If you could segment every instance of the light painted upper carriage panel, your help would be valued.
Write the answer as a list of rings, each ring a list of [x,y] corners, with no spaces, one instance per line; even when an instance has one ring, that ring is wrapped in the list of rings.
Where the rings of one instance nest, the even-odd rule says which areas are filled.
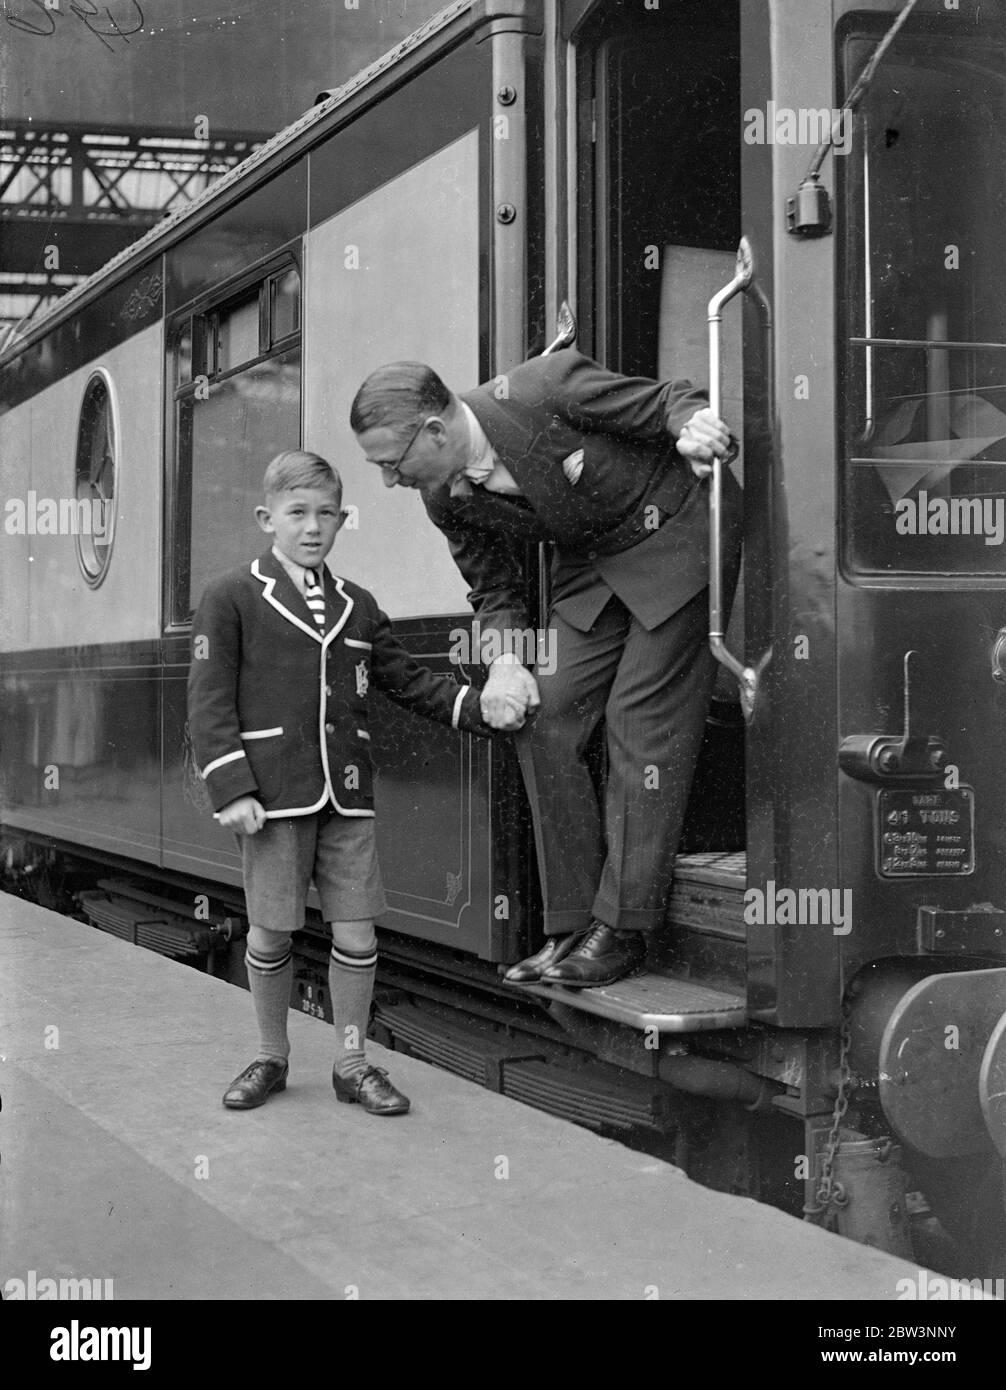
[[[162,370],[163,334],[157,322],[48,385],[0,417],[0,446],[4,450],[1,579],[8,617],[2,630],[3,651],[30,650],[154,639],[160,634],[160,559]]]
[[[355,509],[333,552],[330,565],[371,589],[391,618],[465,612],[467,589],[442,539],[430,525],[418,495],[385,487],[380,470],[367,464],[349,426],[350,404],[365,375],[387,361],[408,359],[428,362],[454,390],[468,389],[478,383],[479,253],[478,191],[479,135],[473,130],[315,228],[308,239],[305,320],[304,442],[338,467],[345,487],[344,502]]]

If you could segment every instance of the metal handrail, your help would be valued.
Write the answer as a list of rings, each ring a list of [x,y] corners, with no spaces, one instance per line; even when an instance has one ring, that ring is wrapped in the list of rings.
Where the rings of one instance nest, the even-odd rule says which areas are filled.
[[[738,680],[742,709],[746,718],[750,718],[758,688],[758,675],[754,668],[745,665],[726,648],[724,641],[722,528],[722,460],[714,455],[709,481],[710,556],[709,561],[709,643],[713,656]],[[720,328],[723,308],[735,295],[748,289],[753,277],[753,253],[747,238],[742,236],[738,249],[735,276],[708,303],[709,343],[709,397],[711,410],[718,419],[721,415],[721,359]]]

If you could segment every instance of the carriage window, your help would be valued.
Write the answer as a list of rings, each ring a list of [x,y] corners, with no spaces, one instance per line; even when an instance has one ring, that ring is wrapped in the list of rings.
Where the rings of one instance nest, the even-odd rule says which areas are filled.
[[[174,329],[175,417],[176,480],[172,526],[172,622],[187,623],[208,581],[263,551],[268,543],[255,522],[254,509],[260,500],[261,477],[269,460],[281,450],[299,447],[301,431],[301,352],[299,338],[299,274],[288,266],[244,291],[240,298],[179,320]]]
[[[845,313],[844,447],[845,469],[844,552],[851,569],[876,573],[903,571],[946,575],[1006,572],[1006,264],[1000,250],[1006,208],[1006,49],[989,34],[954,37],[941,28],[939,33],[903,32],[882,61],[856,119],[852,153],[837,162],[843,182],[843,274]],[[879,41],[858,31],[845,46],[846,87],[850,87]]]
[[[214,348],[213,366],[219,374],[229,371],[257,358],[260,353],[260,298],[257,294],[238,304],[229,306],[214,316],[213,344]]]
[[[270,283],[271,305],[271,342],[275,343],[298,331],[300,324],[299,312],[300,308],[300,281],[296,270],[290,270],[274,278]]]
[[[75,529],[78,562],[87,584],[95,588],[102,582],[111,559],[113,539],[116,469],[116,429],[110,381],[104,372],[98,371],[91,376],[85,389],[79,421],[75,471],[75,493],[81,523]]]
[[[176,385],[180,385],[191,380],[192,374],[192,353],[193,341],[191,320],[187,320],[178,333],[175,355],[176,373]]]

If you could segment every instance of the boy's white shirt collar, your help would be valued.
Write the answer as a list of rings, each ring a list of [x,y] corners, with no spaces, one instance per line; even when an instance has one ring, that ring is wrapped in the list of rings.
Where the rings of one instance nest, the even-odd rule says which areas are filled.
[[[272,555],[278,560],[292,580],[302,597],[306,596],[306,568],[291,560],[274,544],[272,550]],[[320,581],[324,584],[324,577],[322,573],[324,566],[324,560],[317,569]]]

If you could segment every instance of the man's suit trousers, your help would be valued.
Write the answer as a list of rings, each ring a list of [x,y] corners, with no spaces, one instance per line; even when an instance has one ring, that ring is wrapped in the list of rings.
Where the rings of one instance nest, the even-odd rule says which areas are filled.
[[[549,620],[557,659],[553,675],[538,674],[541,708],[515,739],[532,811],[548,936],[585,929],[593,917],[616,929],[649,931],[661,926],[669,899],[676,853],[717,666],[708,648],[708,590],[704,590],[657,628],[648,632],[613,595],[588,633],[574,629],[553,611]],[[605,722],[607,774],[600,798],[584,752],[601,717]]]

